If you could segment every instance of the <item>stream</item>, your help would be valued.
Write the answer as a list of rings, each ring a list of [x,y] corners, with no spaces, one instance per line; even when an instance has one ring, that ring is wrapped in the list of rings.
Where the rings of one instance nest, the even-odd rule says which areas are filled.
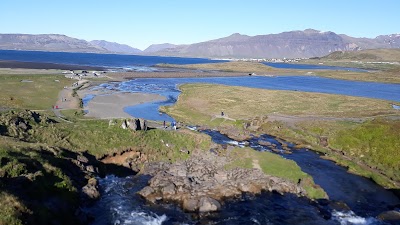
[[[280,154],[282,157],[293,160],[300,166],[302,170],[312,176],[316,184],[320,185],[329,195],[330,200],[319,200],[315,202],[289,194],[283,195],[265,192],[260,195],[254,196],[243,195],[241,199],[227,201],[219,212],[200,215],[186,213],[173,204],[156,205],[148,204],[135,193],[145,186],[150,178],[142,176],[132,177],[117,177],[113,175],[100,179],[102,198],[92,207],[86,210],[96,218],[93,224],[299,224],[303,225],[314,224],[341,224],[345,225],[362,224],[377,225],[387,224],[375,218],[382,212],[389,210],[400,204],[400,200],[391,192],[381,187],[368,179],[348,173],[345,168],[337,165],[331,161],[323,159],[316,152],[306,149],[294,149],[294,144],[286,143],[291,150],[292,154]],[[282,150],[282,145],[272,136],[266,134],[259,137],[254,137],[248,140],[248,146],[258,151],[272,151],[267,147],[258,144],[259,140],[267,141],[276,145],[275,149]],[[211,136],[213,142],[220,144],[227,144],[241,147],[245,144],[231,139],[215,130],[203,130],[202,132]]]

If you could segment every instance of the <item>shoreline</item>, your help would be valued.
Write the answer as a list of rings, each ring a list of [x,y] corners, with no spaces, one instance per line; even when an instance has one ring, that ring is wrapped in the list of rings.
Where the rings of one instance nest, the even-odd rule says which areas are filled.
[[[134,79],[139,78],[190,78],[199,77],[197,78],[206,77],[231,77],[248,76],[248,74],[237,72],[228,72],[208,71],[186,71],[179,71],[169,72],[171,71],[165,72],[166,71],[152,72],[109,72],[105,75],[111,79],[110,81],[121,81]]]
[[[134,118],[123,110],[126,107],[156,101],[162,101],[167,99],[165,97],[157,94],[141,93],[114,92],[108,95],[97,95],[92,99],[88,103],[83,109],[89,111],[84,117],[91,117],[101,119],[131,118]]]
[[[104,71],[107,69],[106,68],[98,66],[90,66],[62,64],[53,63],[37,62],[26,62],[22,61],[6,60],[0,60],[0,68],[19,69],[50,69],[71,70],[91,70]]]

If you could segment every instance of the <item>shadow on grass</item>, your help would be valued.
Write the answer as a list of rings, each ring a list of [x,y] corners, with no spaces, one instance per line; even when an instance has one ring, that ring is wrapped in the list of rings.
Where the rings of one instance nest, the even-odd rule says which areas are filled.
[[[87,153],[77,153],[65,149],[42,147],[37,148],[26,148],[15,150],[6,150],[5,153],[0,154],[0,192],[9,195],[16,197],[28,210],[12,209],[19,210],[16,214],[23,223],[30,224],[79,224],[88,222],[77,217],[77,209],[84,203],[85,199],[81,191],[82,187],[86,185],[88,178],[98,176],[104,176],[107,174],[113,174],[120,176],[134,175],[135,173],[131,170],[121,166],[109,164],[105,164],[97,160],[94,156]],[[7,209],[13,208],[12,204],[0,206],[0,208]],[[7,222],[0,219],[0,223]]]

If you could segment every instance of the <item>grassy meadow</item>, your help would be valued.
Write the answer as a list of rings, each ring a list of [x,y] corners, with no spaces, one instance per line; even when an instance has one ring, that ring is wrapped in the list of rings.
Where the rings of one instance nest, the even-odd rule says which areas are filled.
[[[278,117],[278,119],[265,121],[254,132],[271,134],[294,142],[302,146],[307,146],[317,150],[325,152],[332,157],[336,157],[341,164],[352,167],[349,170],[362,174],[375,180],[386,187],[398,187],[400,178],[397,172],[400,168],[400,157],[398,153],[400,138],[399,126],[400,122],[400,111],[392,108],[391,102],[387,101],[356,97],[326,94],[289,91],[276,91],[206,84],[188,84],[180,87],[182,92],[176,105],[162,108],[163,110],[178,120],[191,124],[204,125],[216,128],[221,127],[234,127],[244,130],[243,123],[252,120],[257,117]],[[222,110],[229,119],[220,118],[215,119]],[[321,139],[327,139],[327,144],[323,144]]]
[[[197,70],[207,70],[229,72],[238,72],[246,75],[254,73],[260,76],[266,75],[283,76],[291,76],[295,75],[308,76],[319,76],[328,78],[349,80],[377,82],[390,83],[400,83],[400,78],[399,73],[400,69],[400,65],[378,64],[368,64],[366,68],[363,64],[346,61],[340,62],[335,61],[310,59],[300,62],[306,64],[318,64],[322,62],[326,65],[349,67],[368,69],[372,71],[365,72],[325,70],[306,70],[282,69],[274,68],[258,62],[244,62],[240,61],[220,63],[183,65],[169,64],[159,64],[160,67],[175,68],[181,68]]]
[[[253,163],[258,163],[262,171],[266,174],[284,178],[296,183],[301,179],[307,184],[303,186],[306,189],[308,197],[312,199],[317,199],[326,198],[326,194],[320,186],[315,185],[313,180],[311,176],[303,172],[301,169],[294,161],[285,159],[278,155],[273,153],[267,152],[259,152],[254,150],[250,148],[236,148],[229,152],[229,156],[233,159],[229,164],[225,165],[225,169],[229,169],[237,167],[244,168],[255,168]]]
[[[13,74],[7,73],[3,75],[0,70],[0,88],[1,92],[0,99],[0,105],[4,108],[30,109],[35,110],[47,110],[52,108],[58,97],[58,93],[62,90],[64,86],[69,86],[74,82],[70,79],[66,79],[63,75],[55,74]]]

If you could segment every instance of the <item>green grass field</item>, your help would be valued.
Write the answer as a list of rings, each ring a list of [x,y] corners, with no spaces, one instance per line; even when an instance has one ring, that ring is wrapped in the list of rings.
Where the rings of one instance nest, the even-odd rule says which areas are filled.
[[[313,180],[311,176],[303,172],[301,169],[294,161],[285,159],[280,156],[273,153],[267,152],[259,152],[254,150],[250,148],[236,148],[229,153],[229,156],[233,158],[233,161],[225,166],[227,170],[235,167],[246,168],[252,168],[254,167],[253,163],[256,159],[262,170],[265,174],[271,175],[287,179],[295,183],[298,183],[299,179],[306,180],[306,184],[304,188],[306,189],[308,195],[311,199],[315,199],[326,198],[326,193],[319,186],[315,185]]]
[[[71,80],[66,78],[62,75],[46,74],[24,74],[20,75],[14,74],[0,74],[0,88],[1,92],[0,99],[0,105],[7,108],[29,109],[40,110],[47,110],[52,108],[58,97],[58,93],[62,90],[64,86],[69,86],[74,82]]]
[[[194,124],[202,123],[200,124],[214,125],[213,117],[220,114],[222,110],[229,117],[236,120],[244,120],[260,116],[272,114],[277,114],[303,116],[328,117],[336,118],[376,116],[381,115],[399,114],[399,111],[392,108],[391,102],[379,100],[339,95],[290,91],[280,91],[248,88],[206,84],[188,84],[180,87],[182,93],[179,97],[178,103],[173,106],[161,108],[167,113],[179,120]]]
[[[324,94],[287,91],[275,91],[204,84],[190,84],[181,86],[182,93],[177,103],[173,106],[163,108],[163,110],[178,120],[191,124],[204,125],[216,128],[227,127],[233,127],[244,130],[242,122],[251,120],[256,117],[279,115],[293,116],[279,121],[266,121],[254,132],[271,134],[317,150],[336,155],[330,148],[343,152],[347,158],[339,157],[341,164],[351,167],[350,170],[371,178],[384,186],[392,188],[399,185],[395,182],[400,182],[400,178],[396,173],[400,167],[400,161],[397,155],[400,143],[399,125],[400,121],[400,112],[392,108],[391,102],[364,98]],[[237,120],[212,119],[222,111],[230,118]],[[354,161],[373,169],[368,172],[359,172],[367,169],[362,169]],[[326,137],[328,141],[328,146],[321,146],[321,137]],[[385,174],[383,178],[379,173]]]
[[[261,63],[249,62],[229,62],[223,63],[201,64],[184,65],[166,64],[160,64],[159,67],[193,69],[232,72],[238,72],[247,75],[251,73],[255,73],[258,75],[265,75],[288,76],[296,75],[307,76],[318,76],[337,79],[350,80],[365,81],[391,83],[400,83],[400,78],[399,73],[400,69],[400,65],[380,64],[363,64],[346,61],[334,61],[318,59],[311,59],[300,62],[306,64],[316,64],[323,63],[327,65],[368,69],[372,69],[372,71],[366,72],[323,70],[308,70],[286,69],[279,69],[268,66]]]

